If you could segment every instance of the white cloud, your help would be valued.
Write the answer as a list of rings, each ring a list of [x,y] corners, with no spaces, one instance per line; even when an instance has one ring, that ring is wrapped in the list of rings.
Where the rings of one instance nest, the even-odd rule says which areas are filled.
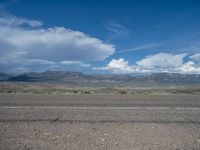
[[[144,58],[137,62],[136,61],[136,65],[129,65],[127,61],[125,59],[121,58],[117,60],[116,59],[112,59],[105,67],[101,67],[95,68],[94,69],[104,70],[116,73],[156,73],[160,72],[177,73],[197,74],[200,74],[200,65],[192,61],[184,62],[184,58],[189,55],[185,54],[178,54],[162,53],[158,53],[160,54],[151,55]]]
[[[136,62],[137,64],[137,65],[141,66],[145,68],[164,68],[162,69],[167,68],[173,68],[171,69],[179,67],[183,64],[184,60],[183,60],[186,55],[187,57],[187,54],[177,54],[175,55],[167,53],[161,53],[157,54],[148,56],[145,58],[141,60]]]
[[[0,47],[5,54],[5,50],[7,55],[8,55],[7,51],[10,51],[9,55],[13,55],[20,52],[26,52],[25,57],[35,59],[42,59],[56,61],[70,60],[91,61],[98,61],[106,59],[109,56],[114,53],[115,49],[112,45],[104,44],[101,40],[88,36],[81,32],[77,31],[72,31],[72,30],[60,27],[55,28],[43,29],[37,29],[27,30],[20,28],[0,27]]]
[[[88,69],[92,66],[88,62],[97,61],[103,61],[115,52],[115,49],[113,45],[107,44],[100,40],[78,31],[75,31],[62,27],[43,28],[41,21],[30,20],[23,18],[19,18],[13,16],[6,18],[0,18],[0,67],[1,71],[10,72],[42,71],[52,69],[67,69],[79,71],[80,68]],[[92,69],[105,70],[114,73],[140,73],[163,72],[190,73],[188,74],[196,73],[200,74],[200,52],[193,55],[189,55],[184,53],[180,54],[159,53],[148,56],[138,61],[133,65],[129,65],[128,61],[123,58],[113,59],[104,67],[95,67]],[[109,29],[117,35],[129,33],[127,30],[118,24],[111,24]],[[143,49],[147,47],[141,47],[134,49],[130,49],[118,52],[125,52]],[[157,46],[161,44],[157,44],[153,45],[148,45],[147,48]],[[184,59],[187,55],[189,60],[185,62]]]
[[[101,61],[107,58],[115,52],[115,49],[113,45],[107,44],[100,40],[78,31],[74,31],[63,27],[42,28],[42,23],[33,20],[29,20],[21,18],[11,17],[13,18],[0,18],[0,62],[1,68],[8,68],[1,65],[11,66],[10,64],[16,63],[15,66],[23,68],[30,64],[47,65],[57,64],[58,66],[62,62],[67,60],[69,64],[69,62],[78,62],[81,67],[90,66],[80,62]],[[24,25],[29,25],[29,28],[24,27]]]
[[[128,61],[126,61],[122,58],[118,58],[120,59],[113,59],[104,67],[95,68],[93,69],[104,70],[108,70],[113,72],[114,73],[131,73],[133,72],[133,68],[129,66]]]
[[[200,63],[200,53],[196,53],[196,54],[190,56],[190,60],[191,59],[195,62]]]
[[[200,74],[200,66],[199,66],[193,62],[191,61],[188,62],[184,64],[179,68],[178,69],[180,73],[195,74]]]

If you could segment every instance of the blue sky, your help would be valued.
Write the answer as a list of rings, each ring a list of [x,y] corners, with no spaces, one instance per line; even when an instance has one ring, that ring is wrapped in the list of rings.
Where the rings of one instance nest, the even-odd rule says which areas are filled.
[[[200,73],[200,0],[120,0],[116,1],[112,0],[66,0],[58,0],[54,1],[40,0],[0,0],[0,71],[5,72],[18,73],[32,71],[59,70],[76,71],[81,71],[87,73],[138,73],[161,72],[196,73]]]

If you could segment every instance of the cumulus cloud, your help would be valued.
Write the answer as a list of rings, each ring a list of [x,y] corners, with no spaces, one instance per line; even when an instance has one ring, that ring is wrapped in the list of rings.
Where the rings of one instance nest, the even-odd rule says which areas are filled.
[[[120,59],[113,59],[104,67],[95,68],[95,69],[102,70],[108,70],[113,72],[114,73],[131,73],[133,72],[133,68],[129,66],[128,61],[126,61],[122,58],[118,58]]]
[[[192,74],[200,74],[200,66],[199,66],[193,62],[191,61],[188,62],[184,64],[179,68],[178,67],[179,72],[183,73]]]
[[[133,65],[129,65],[128,61],[124,60],[126,59],[121,58],[117,60],[115,59],[111,60],[105,67],[93,68],[96,69],[104,70],[116,73],[157,73],[162,72],[175,73],[200,74],[200,68],[199,64],[196,63],[191,60],[187,62],[184,62],[184,58],[189,55],[187,54],[178,54],[162,53],[158,53],[160,54],[156,54],[148,56],[147,56],[139,61],[135,62],[137,63]],[[193,59],[193,55],[188,57],[192,57]]]
[[[148,56],[145,58],[141,60],[136,62],[137,64],[137,65],[141,66],[145,68],[175,68],[180,67],[183,63],[184,62],[183,58],[188,55],[186,54],[177,54],[175,55],[167,53],[161,53],[157,54]]]
[[[98,61],[106,59],[109,56],[114,53],[115,49],[112,45],[104,44],[100,39],[93,38],[78,31],[74,31],[60,27],[45,29],[39,29],[27,30],[19,28],[0,27],[0,48],[2,49],[1,53],[6,51],[6,56],[8,51],[11,53],[8,55],[13,55],[20,52],[26,53],[25,55],[27,58],[51,60],[56,61],[69,60],[92,61]]]
[[[79,66],[89,66],[81,62],[101,61],[107,58],[115,52],[115,49],[113,45],[107,44],[99,39],[90,36],[79,31],[75,31],[62,27],[43,28],[41,22],[37,21],[24,19],[24,18],[11,17],[9,18],[0,18],[0,64],[1,68],[6,68],[1,65],[7,65],[7,67],[11,67],[10,63],[17,63],[19,67],[23,68],[30,64],[45,65],[53,65],[57,64],[57,67],[65,61],[65,64],[68,60],[68,65],[74,61],[78,62]],[[28,24],[29,28],[23,27]]]

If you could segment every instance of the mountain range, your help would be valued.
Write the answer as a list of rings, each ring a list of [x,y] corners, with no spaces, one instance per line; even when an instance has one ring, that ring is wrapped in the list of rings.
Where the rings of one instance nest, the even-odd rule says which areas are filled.
[[[104,83],[110,83],[108,84],[115,83],[143,83],[154,84],[152,83],[175,84],[200,84],[200,75],[196,74],[187,74],[167,73],[162,73],[142,74],[138,75],[118,74],[84,74],[80,72],[76,72],[56,71],[47,71],[40,73],[32,72],[15,75],[12,74],[0,73],[0,82],[43,82],[74,83]]]

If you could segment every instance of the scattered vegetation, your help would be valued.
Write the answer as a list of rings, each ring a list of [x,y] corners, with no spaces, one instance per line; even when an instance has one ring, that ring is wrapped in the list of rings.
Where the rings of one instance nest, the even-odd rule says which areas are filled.
[[[13,93],[34,94],[117,94],[124,95],[129,94],[136,95],[140,94],[144,95],[153,94],[200,94],[200,86],[193,87],[191,86],[172,86],[166,87],[168,86],[162,87],[140,87],[116,86],[101,86],[103,87],[98,86],[94,87],[95,86],[72,86],[68,85],[52,84],[31,84],[21,83],[15,84],[7,83],[4,83],[0,84],[0,93],[7,93],[11,94]]]
[[[125,90],[119,90],[119,94],[127,94],[127,91]]]

